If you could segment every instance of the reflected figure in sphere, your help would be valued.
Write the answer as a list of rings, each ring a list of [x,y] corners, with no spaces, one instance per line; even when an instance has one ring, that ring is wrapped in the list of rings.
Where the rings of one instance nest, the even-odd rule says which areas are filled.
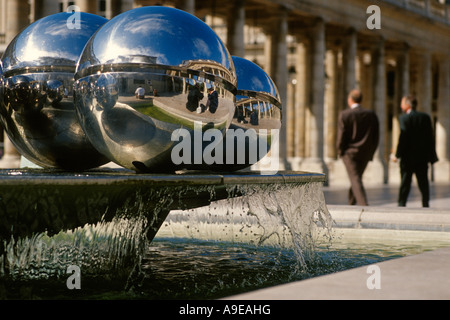
[[[139,99],[144,99],[145,97],[145,89],[141,86],[140,86],[136,89],[135,94],[136,98]]]
[[[218,94],[215,90],[214,87],[211,86],[208,90],[208,99],[206,107],[206,109],[210,111],[208,112],[214,113],[216,112],[218,105]]]
[[[203,98],[204,97],[200,90],[199,85],[197,82],[195,85],[190,88],[188,96],[188,100],[186,106],[187,109],[192,112],[196,111],[199,106],[199,103]]]

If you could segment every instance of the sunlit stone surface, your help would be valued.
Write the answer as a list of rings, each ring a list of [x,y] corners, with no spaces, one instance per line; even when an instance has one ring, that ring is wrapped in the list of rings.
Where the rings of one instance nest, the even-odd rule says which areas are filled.
[[[143,7],[128,11],[117,16],[104,25],[90,40],[80,58],[76,74],[76,107],[80,116],[80,123],[95,147],[112,161],[126,168],[147,172],[170,172],[178,168],[189,167],[194,161],[194,129],[198,128],[200,133],[209,128],[219,129],[222,137],[231,123],[235,108],[236,76],[233,61],[227,49],[212,29],[199,19],[181,10],[164,7]],[[186,139],[192,139],[192,152],[183,155],[190,161],[179,161],[180,154],[173,156],[172,151],[174,146],[183,140],[183,136],[176,132],[187,134]],[[208,107],[208,90],[211,86],[217,93],[217,104]],[[204,147],[200,141],[200,150]]]
[[[92,35],[107,19],[87,13],[78,13],[79,27],[69,24],[72,14],[60,13],[45,17],[33,23],[16,36],[8,46],[2,58],[3,66],[3,79],[0,94],[0,119],[8,136],[19,152],[29,160],[43,167],[70,170],[82,170],[99,166],[106,163],[108,159],[99,153],[90,143],[79,124],[73,102],[73,87],[75,67],[83,48]]]

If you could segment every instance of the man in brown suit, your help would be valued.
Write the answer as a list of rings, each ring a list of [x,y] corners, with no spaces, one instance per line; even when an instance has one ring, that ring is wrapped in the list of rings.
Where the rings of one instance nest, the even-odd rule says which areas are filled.
[[[351,185],[349,192],[349,204],[354,205],[368,206],[367,197],[362,179],[363,174],[369,161],[371,161],[378,146],[379,138],[379,123],[377,115],[372,111],[361,107],[362,95],[359,90],[354,90],[349,93],[347,101],[349,108],[340,112],[338,121],[337,144],[338,153],[341,157],[347,170]]]

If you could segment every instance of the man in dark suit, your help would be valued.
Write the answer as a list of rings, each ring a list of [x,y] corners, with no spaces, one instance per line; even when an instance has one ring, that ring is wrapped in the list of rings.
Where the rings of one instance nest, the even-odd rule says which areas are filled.
[[[362,98],[362,93],[358,90],[354,90],[349,93],[347,101],[349,108],[340,112],[338,120],[337,145],[338,154],[342,159],[346,168],[351,184],[349,192],[349,204],[367,206],[368,202],[362,179],[363,174],[369,161],[371,161],[378,146],[379,138],[379,122],[376,113],[361,106]]]
[[[423,207],[429,207],[428,163],[434,164],[438,159],[435,149],[434,133],[433,132],[431,119],[429,115],[425,113],[416,111],[417,101],[413,96],[404,96],[401,102],[401,108],[403,112],[399,119],[401,132],[399,138],[396,154],[394,160],[400,159],[401,182],[398,201],[398,206],[406,206],[407,198],[409,194],[410,190],[413,172],[416,176],[418,185],[422,195],[422,203]]]

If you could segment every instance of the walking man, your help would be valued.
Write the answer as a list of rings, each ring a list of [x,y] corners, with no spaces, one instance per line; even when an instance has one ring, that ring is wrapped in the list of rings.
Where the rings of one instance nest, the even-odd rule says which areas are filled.
[[[369,161],[371,161],[378,146],[379,140],[379,122],[376,113],[361,106],[362,98],[362,93],[358,90],[352,90],[349,94],[347,100],[348,108],[340,112],[338,120],[337,143],[338,154],[342,159],[346,168],[351,184],[348,197],[348,201],[350,205],[356,205],[367,206],[368,202],[362,178]]]
[[[416,111],[417,105],[417,101],[415,97],[411,96],[404,96],[401,102],[401,108],[403,112],[399,119],[401,132],[399,138],[396,154],[394,160],[400,159],[400,163],[401,183],[399,192],[398,203],[399,206],[406,206],[407,198],[409,194],[412,180],[412,173],[416,175],[418,185],[422,195],[422,203],[423,207],[429,207],[429,198],[428,163],[432,164],[438,161],[436,151],[431,119],[429,115],[425,113]]]

